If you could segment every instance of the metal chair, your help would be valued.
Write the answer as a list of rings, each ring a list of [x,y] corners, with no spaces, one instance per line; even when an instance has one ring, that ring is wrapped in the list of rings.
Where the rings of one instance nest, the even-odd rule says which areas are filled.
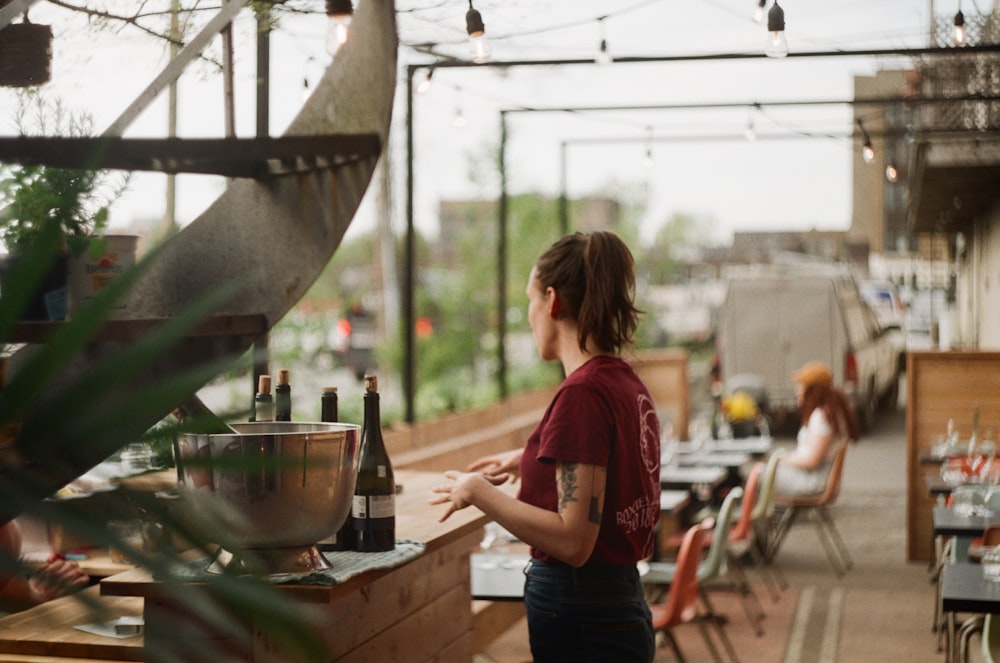
[[[732,661],[737,662],[738,657],[724,629],[724,620],[718,616],[703,613],[698,607],[699,595],[698,569],[704,550],[706,533],[711,527],[711,519],[706,520],[688,529],[681,543],[671,584],[664,601],[650,603],[654,631],[663,633],[680,663],[687,663],[673,632],[674,627],[695,622],[715,661],[720,661],[719,653],[705,624],[712,624]]]
[[[781,513],[768,546],[768,559],[774,559],[787,533],[800,515],[805,514],[813,519],[830,563],[838,577],[844,575],[853,565],[853,561],[828,509],[837,499],[839,492],[848,443],[846,439],[838,442],[833,454],[833,458],[826,486],[820,494],[805,496],[775,496],[775,509]]]

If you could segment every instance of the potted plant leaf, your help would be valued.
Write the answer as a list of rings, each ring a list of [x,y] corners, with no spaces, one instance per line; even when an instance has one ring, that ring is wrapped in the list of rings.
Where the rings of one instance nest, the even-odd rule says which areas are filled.
[[[128,183],[128,175],[113,176],[106,171],[90,169],[66,169],[40,165],[0,164],[0,236],[10,253],[0,275],[7,273],[30,246],[46,240],[54,242],[51,264],[38,284],[35,295],[22,315],[23,320],[57,320],[65,318],[69,259],[89,251],[101,252],[102,242],[95,242],[107,226],[110,204],[123,193]],[[89,134],[90,116],[68,114],[58,102],[48,103],[36,93],[23,93],[17,120],[22,132],[29,110],[33,110],[34,122],[44,133],[50,125],[60,133],[76,136]]]

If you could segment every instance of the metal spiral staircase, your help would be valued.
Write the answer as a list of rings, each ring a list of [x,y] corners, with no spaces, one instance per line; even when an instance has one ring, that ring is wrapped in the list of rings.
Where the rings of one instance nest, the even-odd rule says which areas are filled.
[[[388,0],[362,2],[352,22],[352,38],[340,50],[285,135],[268,139],[121,139],[120,133],[152,98],[182,72],[184,63],[173,61],[105,134],[96,138],[0,138],[0,161],[75,167],[151,170],[169,173],[213,173],[233,177],[226,191],[199,217],[167,242],[128,296],[129,320],[109,321],[74,364],[65,368],[66,379],[93,370],[107,353],[113,352],[164,320],[172,318],[200,296],[226,284],[237,283],[238,294],[155,364],[123,389],[145,387],[191,368],[243,354],[291,309],[317,279],[339,245],[367,189],[388,134],[395,88],[397,46],[394,4]],[[88,470],[164,416],[167,412],[116,430],[114,437],[74,451],[59,467],[36,471],[36,478],[53,490]],[[218,31],[227,25],[248,0],[230,0],[176,58],[194,57]],[[57,323],[21,324],[13,341],[43,342]],[[0,26],[12,15],[35,0],[16,0],[0,9]],[[47,417],[45,403],[40,403],[23,418],[24,431],[29,431],[33,418]],[[20,354],[31,350],[30,344],[11,359],[16,372]]]

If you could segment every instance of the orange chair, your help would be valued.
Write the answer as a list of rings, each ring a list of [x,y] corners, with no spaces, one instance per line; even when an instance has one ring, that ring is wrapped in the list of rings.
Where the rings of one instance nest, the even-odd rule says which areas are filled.
[[[785,537],[799,515],[807,514],[814,520],[820,538],[832,567],[838,576],[843,576],[853,565],[852,559],[827,507],[834,504],[839,494],[848,441],[843,439],[836,446],[826,486],[820,494],[805,496],[789,496],[775,495],[775,504],[777,509],[781,510],[780,518],[774,529],[773,536],[768,547],[768,558],[773,558],[777,553]]]
[[[724,629],[725,619],[715,615],[706,615],[699,610],[699,587],[697,572],[705,546],[705,533],[713,526],[710,518],[690,528],[685,534],[678,553],[674,576],[664,603],[650,603],[653,629],[664,634],[679,662],[686,663],[685,658],[673,633],[674,628],[683,624],[695,623],[715,660],[720,660],[719,654],[706,625],[710,622],[715,628],[732,661],[738,662],[738,657]]]

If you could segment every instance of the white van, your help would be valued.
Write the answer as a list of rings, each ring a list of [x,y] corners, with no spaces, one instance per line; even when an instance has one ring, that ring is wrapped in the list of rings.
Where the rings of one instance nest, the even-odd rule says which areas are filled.
[[[871,308],[861,299],[854,279],[847,273],[797,267],[773,270],[761,275],[730,280],[726,298],[721,310],[717,337],[716,378],[725,393],[729,379],[745,380],[747,376],[757,376],[766,397],[766,411],[778,425],[797,415],[792,373],[807,361],[820,360],[831,366],[835,384],[851,397],[862,428],[870,428],[877,406],[895,407],[898,393],[900,353],[894,337],[903,333],[898,327],[882,327]]]

